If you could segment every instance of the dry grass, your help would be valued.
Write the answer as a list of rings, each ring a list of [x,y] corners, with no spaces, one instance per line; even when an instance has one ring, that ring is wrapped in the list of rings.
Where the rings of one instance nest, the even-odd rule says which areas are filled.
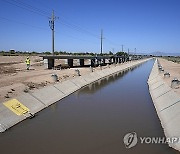
[[[171,61],[175,63],[178,63],[179,65],[180,61],[180,57],[163,57],[169,61]]]

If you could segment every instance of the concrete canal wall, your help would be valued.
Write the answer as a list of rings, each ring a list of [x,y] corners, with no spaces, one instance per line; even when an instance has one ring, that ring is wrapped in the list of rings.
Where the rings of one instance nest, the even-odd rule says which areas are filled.
[[[0,132],[3,132],[9,128],[26,119],[31,117],[34,114],[69,95],[74,92],[85,86],[98,80],[111,75],[118,72],[131,67],[134,67],[148,60],[149,59],[146,59],[142,60],[134,61],[122,64],[119,64],[115,66],[111,64],[110,68],[106,68],[101,70],[95,70],[94,72],[81,76],[75,77],[72,79],[67,80],[63,82],[57,83],[53,85],[48,86],[41,89],[38,89],[32,92],[26,93],[24,93],[16,98],[13,99],[6,102],[4,102],[0,103]]]
[[[157,59],[156,59],[150,75],[148,81],[149,89],[154,105],[158,115],[161,122],[162,127],[163,127],[165,135],[169,139],[169,146],[175,149],[180,151],[180,105],[180,95],[178,94],[170,87],[164,82],[162,77],[158,74],[160,74],[158,67],[158,64]]]

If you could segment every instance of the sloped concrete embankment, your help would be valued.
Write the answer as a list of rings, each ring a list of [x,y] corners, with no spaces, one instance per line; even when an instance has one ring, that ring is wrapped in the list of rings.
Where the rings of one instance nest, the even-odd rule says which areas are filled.
[[[16,98],[15,99],[20,103],[29,109],[29,112],[24,114],[23,111],[24,109],[19,105],[15,107],[18,107],[17,111],[20,107],[23,114],[19,115],[15,114],[11,109],[12,106],[10,106],[10,109],[6,107],[3,103],[0,103],[0,132],[3,132],[9,128],[22,121],[30,117],[31,116],[29,113],[35,114],[36,113],[56,102],[60,100],[74,92],[85,86],[98,80],[128,68],[137,66],[138,65],[148,60],[149,59],[147,59],[143,60],[135,61],[124,64],[118,65],[115,67],[114,65],[109,68],[108,68],[101,70],[97,70],[91,73],[81,76],[76,77],[72,79],[67,80],[63,82],[54,84],[41,89],[36,90],[32,92],[26,93],[24,93]]]
[[[163,80],[163,79],[159,74],[158,64],[156,59],[150,75],[148,81],[149,89],[154,105],[158,115],[161,122],[162,127],[163,127],[166,138],[167,138],[171,139],[169,143],[169,146],[175,149],[180,151],[180,144],[177,139],[179,137],[180,139],[180,95],[179,95],[173,91],[173,89],[166,84]]]

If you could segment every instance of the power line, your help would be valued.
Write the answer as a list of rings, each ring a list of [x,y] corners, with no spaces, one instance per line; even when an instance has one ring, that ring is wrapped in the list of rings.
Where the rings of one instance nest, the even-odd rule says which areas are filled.
[[[34,28],[40,29],[43,30],[49,30],[45,28],[32,25],[26,23],[20,22],[16,20],[5,18],[0,16],[0,19],[3,20],[4,20],[18,24],[24,25],[27,26]]]
[[[38,8],[28,4],[21,1],[15,0],[3,0],[3,1],[16,6],[29,11],[45,17],[49,16],[50,13],[41,9]],[[64,20],[63,17],[60,18],[61,20],[57,22],[60,23],[76,31],[86,34],[90,35],[98,39],[99,39],[99,36],[87,30],[76,25],[69,22],[65,19]],[[112,44],[117,45],[115,46],[119,46],[121,45],[117,44],[106,38],[106,40]]]
[[[4,21],[5,22],[12,22],[13,23],[22,25],[34,28],[43,30],[48,31],[49,31],[47,28],[41,27],[36,26],[25,23],[12,19],[5,18],[0,16],[0,20]],[[73,39],[82,41],[87,42],[93,44],[97,44],[97,43],[85,40],[86,39],[81,39],[77,37],[67,34],[63,34],[66,36]],[[60,33],[56,31],[57,34],[61,34]]]
[[[98,42],[94,42],[80,38],[76,37],[73,35],[74,36],[67,34],[64,35],[66,36],[73,39],[83,41],[87,43],[90,43],[95,45],[96,43],[96,45],[100,43]],[[57,31],[56,33],[58,33]]]
[[[31,0],[30,1],[34,3],[34,2],[38,3],[42,6],[50,11],[54,10],[55,12],[57,11],[53,8],[49,7],[49,5],[44,4],[44,0],[40,2],[39,0],[38,1],[36,0],[37,1]]]
[[[27,9],[31,9],[35,11],[45,15],[49,15],[49,12],[47,12],[38,8],[28,4],[21,1],[15,0],[10,0],[16,2],[21,5],[24,5],[22,6],[29,8]]]
[[[64,20],[62,16],[60,21],[62,21],[60,22],[67,26],[72,28],[73,29],[78,31],[84,33],[91,35],[97,38],[100,38],[95,34],[94,34],[91,32],[90,32],[87,30],[76,25],[69,22],[65,19]],[[16,0],[12,0],[21,4],[22,4],[22,5],[27,7],[28,8],[33,10],[34,11],[38,11],[38,12],[43,14],[44,15],[49,15],[49,13],[45,11],[39,9],[23,2],[18,1]]]
[[[91,32],[89,32],[89,31],[82,28],[76,25],[70,23],[64,19],[63,20],[61,16],[59,23],[60,23],[66,26],[79,32],[82,33],[93,36],[94,37],[98,39],[99,39],[99,36]]]
[[[121,45],[116,43],[111,40],[107,38],[106,37],[106,41],[107,41],[112,44],[118,47],[122,46]]]
[[[3,1],[8,3],[10,4],[18,7],[29,11],[45,17],[50,16],[48,15],[51,14],[46,11],[39,9],[38,8],[28,4],[21,1],[13,0],[9,1],[7,0],[3,0]],[[78,26],[74,24],[72,24],[65,19],[64,20],[62,16],[60,22],[60,23],[66,26],[79,32],[88,34],[99,39],[99,37],[95,34],[93,34],[93,33],[86,30],[85,29]]]
[[[5,2],[9,4],[13,5],[22,9],[24,9],[33,13],[35,13],[41,16],[47,17],[48,16],[40,11],[37,10],[37,9],[32,9],[33,8],[27,7],[28,6],[22,5],[22,4],[17,4],[18,3],[17,1],[13,0],[12,1],[8,1],[8,0],[3,0]],[[15,3],[16,1],[17,3]],[[14,2],[13,2],[14,1]]]
[[[76,25],[69,22],[61,16],[60,19],[61,17],[60,23],[66,26],[79,32],[88,34],[93,36],[99,39],[98,35],[94,34],[95,33],[90,32],[87,30]],[[28,5],[28,9],[30,7],[32,9],[36,11],[40,11],[40,13],[47,14],[49,15],[50,14],[46,11],[41,10],[37,8],[23,2],[19,2],[16,0],[12,0],[15,1],[16,1],[24,6],[25,4],[26,8]],[[46,6],[46,8],[49,8],[50,10],[50,8]]]
[[[14,0],[8,1],[10,0],[2,0],[12,5],[14,5],[18,7],[29,11],[45,17],[49,16],[50,13],[48,12],[33,6],[23,2],[22,1]],[[94,34],[95,33],[90,32],[87,30],[76,25],[69,22],[65,19],[64,20],[62,16],[60,19],[61,19],[59,23],[60,23],[70,28],[82,33],[85,33],[94,37],[98,39],[99,39],[98,35]]]

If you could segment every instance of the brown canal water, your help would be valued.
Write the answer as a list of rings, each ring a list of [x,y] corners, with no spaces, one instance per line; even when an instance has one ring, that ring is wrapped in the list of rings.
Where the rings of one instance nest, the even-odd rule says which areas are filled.
[[[168,144],[149,144],[145,143],[141,144],[139,137],[164,137],[164,133],[152,102],[148,89],[147,80],[153,65],[153,59],[135,68],[127,70],[106,78],[90,85],[76,92],[53,105],[39,113],[35,118],[24,121],[5,132],[0,135],[0,154],[146,154],[174,154],[178,152],[168,147]],[[126,148],[123,139],[125,135],[130,132],[136,132],[138,141],[137,145],[131,148]]]

